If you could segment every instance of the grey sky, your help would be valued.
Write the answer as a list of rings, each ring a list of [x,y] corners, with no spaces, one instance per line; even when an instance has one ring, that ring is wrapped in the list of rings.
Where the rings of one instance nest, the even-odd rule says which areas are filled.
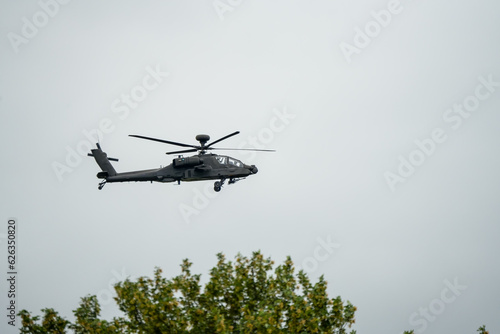
[[[0,2],[0,130],[2,199],[0,209],[4,223],[0,235],[2,271],[6,268],[6,223],[9,217],[18,218],[18,306],[39,315],[42,307],[53,307],[70,319],[82,295],[98,294],[107,319],[119,313],[109,299],[112,283],[127,276],[151,275],[156,265],[169,277],[177,274],[183,257],[195,262],[193,270],[206,278],[220,250],[232,259],[238,251],[248,256],[257,249],[281,263],[290,254],[298,267],[306,268],[314,279],[325,274],[331,297],[340,295],[358,307],[356,328],[359,333],[398,333],[413,328],[419,333],[472,333],[484,323],[491,333],[500,331],[499,209],[500,181],[499,173],[500,41],[499,5],[493,1],[314,1],[106,1],[72,1],[54,6],[55,0]],[[100,170],[93,160],[79,153],[95,142],[97,128],[102,132],[101,145],[110,156],[121,159],[113,165],[119,171],[153,168],[172,162],[164,153],[174,147],[127,137],[131,133],[190,143],[202,132],[216,139],[237,130],[242,132],[220,146],[276,148],[277,153],[227,152],[232,156],[258,166],[260,173],[214,194],[211,182],[174,184],[110,184],[98,192],[96,173]],[[2,312],[1,332],[12,332]],[[1,280],[1,295],[6,304],[6,280]]]

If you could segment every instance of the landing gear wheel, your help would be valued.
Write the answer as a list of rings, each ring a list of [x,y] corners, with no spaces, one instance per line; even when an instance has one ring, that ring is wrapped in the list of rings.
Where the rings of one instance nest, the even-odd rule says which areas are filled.
[[[220,181],[216,181],[214,184],[214,191],[219,192],[221,189],[222,183]]]
[[[99,183],[98,188],[99,190],[103,190],[102,189],[106,183],[106,180],[103,180],[103,181]]]

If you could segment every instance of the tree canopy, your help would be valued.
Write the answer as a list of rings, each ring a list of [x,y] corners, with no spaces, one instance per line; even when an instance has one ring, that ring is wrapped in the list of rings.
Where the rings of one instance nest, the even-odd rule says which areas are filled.
[[[217,254],[218,262],[210,271],[208,282],[202,287],[200,283],[200,274],[191,274],[192,263],[185,259],[181,265],[181,274],[170,279],[163,278],[161,268],[156,268],[152,278],[141,277],[134,281],[128,279],[115,285],[117,306],[125,315],[108,321],[100,318],[101,309],[96,296],[82,297],[78,308],[73,311],[75,320],[71,322],[61,317],[55,310],[48,308],[42,310],[44,317],[32,316],[27,310],[22,310],[19,314],[22,320],[21,333],[44,334],[48,333],[61,334],[71,331],[77,334],[101,333],[105,334],[124,333],[295,333],[323,333],[346,334],[354,323],[356,307],[348,301],[344,302],[340,297],[329,298],[327,294],[327,283],[322,275],[314,285],[303,270],[296,273],[290,256],[283,263],[275,267],[272,260],[263,256],[260,252],[254,252],[250,258],[238,254],[234,262],[228,261],[222,253]],[[477,331],[483,334],[488,334],[484,326]],[[413,334],[412,330],[404,334]],[[357,333],[351,329],[350,334]]]
[[[156,268],[153,278],[141,277],[134,282],[128,279],[115,285],[116,299],[119,309],[126,315],[109,321],[100,319],[100,307],[95,295],[82,298],[79,306],[74,312],[76,320],[72,323],[62,318],[52,309],[45,309],[42,321],[25,310],[21,311],[22,324],[21,333],[64,333],[68,328],[78,333],[284,333],[326,333],[345,334],[355,321],[356,307],[338,297],[330,299],[327,294],[327,284],[322,275],[314,285],[303,271],[296,272],[292,261],[289,256],[283,263],[275,267],[271,258],[266,258],[259,252],[254,252],[250,258],[238,254],[234,262],[228,261],[222,253],[217,254],[218,262],[211,270],[208,282],[202,287],[200,283],[200,274],[191,274],[192,263],[185,259],[181,265],[181,274],[171,279],[163,278],[161,268]]]

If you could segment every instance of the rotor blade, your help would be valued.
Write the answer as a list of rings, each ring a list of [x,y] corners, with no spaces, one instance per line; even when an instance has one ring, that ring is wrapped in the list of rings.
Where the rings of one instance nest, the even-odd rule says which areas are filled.
[[[213,142],[206,146],[206,148],[207,148],[215,144],[232,136],[236,135],[240,133],[241,132],[237,131],[233,133],[232,133],[217,140]]]
[[[166,152],[166,154],[174,154],[183,153],[196,152],[199,150],[197,149],[191,149],[187,150],[175,151],[170,152]]]
[[[209,148],[207,149],[216,150],[235,150],[250,151],[254,151],[271,152],[276,152],[276,150],[262,149],[253,149],[235,148]]]
[[[137,135],[129,135],[129,136],[143,139],[155,141],[170,144],[185,147],[189,147],[198,148],[198,146],[186,144],[170,141],[148,137]]]

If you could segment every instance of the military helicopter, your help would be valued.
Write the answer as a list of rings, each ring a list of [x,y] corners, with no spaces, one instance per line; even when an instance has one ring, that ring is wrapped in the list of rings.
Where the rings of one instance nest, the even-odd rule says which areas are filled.
[[[165,154],[177,154],[194,152],[198,152],[197,155],[186,157],[180,155],[176,158],[174,158],[171,164],[165,167],[154,169],[117,173],[109,161],[118,161],[118,159],[107,157],[106,153],[102,151],[100,144],[96,143],[97,149],[92,149],[88,156],[93,156],[102,170],[97,174],[97,178],[102,179],[97,188],[101,190],[106,183],[121,182],[142,182],[147,181],[154,182],[173,182],[190,181],[217,180],[214,184],[214,191],[219,192],[227,179],[229,184],[232,184],[251,175],[257,174],[258,170],[255,165],[247,165],[237,159],[228,156],[206,153],[210,150],[240,150],[253,151],[274,152],[274,150],[257,149],[217,148],[211,146],[239,133],[239,131],[237,131],[218,139],[207,145],[207,143],[210,139],[210,135],[200,134],[195,137],[201,145],[192,145],[138,135],[129,135],[129,136],[189,148],[184,150],[168,152]]]

